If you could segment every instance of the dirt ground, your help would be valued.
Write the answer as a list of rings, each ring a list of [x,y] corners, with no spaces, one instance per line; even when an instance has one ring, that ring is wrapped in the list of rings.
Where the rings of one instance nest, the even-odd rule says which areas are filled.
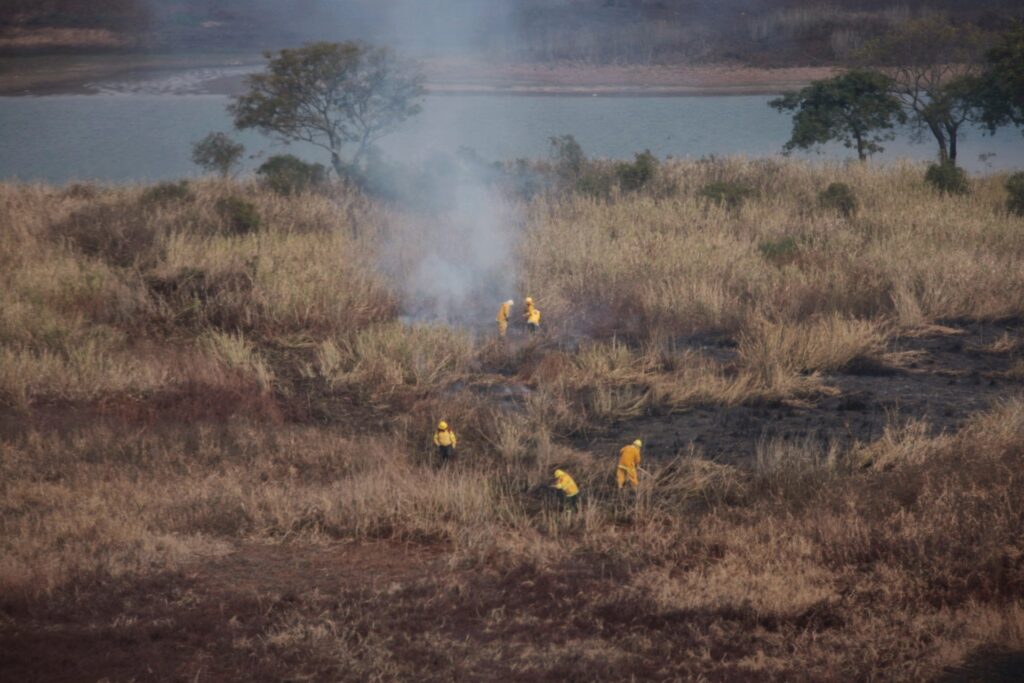
[[[140,581],[96,585],[71,599],[23,607],[6,597],[0,611],[9,628],[0,629],[0,670],[8,681],[222,681],[282,681],[295,673],[285,661],[255,657],[242,643],[266,633],[284,610],[311,596],[337,605],[359,592],[408,586],[442,565],[440,551],[389,543],[310,546],[243,544],[225,558],[200,562],[181,571]]]

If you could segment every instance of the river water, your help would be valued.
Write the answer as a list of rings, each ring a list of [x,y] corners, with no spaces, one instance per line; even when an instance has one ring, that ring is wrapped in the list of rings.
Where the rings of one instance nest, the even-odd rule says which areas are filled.
[[[769,96],[605,97],[492,95],[439,95],[426,97],[423,112],[380,145],[390,159],[414,162],[439,153],[453,153],[461,147],[474,148],[484,159],[495,160],[546,156],[549,136],[574,134],[590,157],[628,158],[647,148],[660,157],[698,158],[707,155],[777,156],[790,133],[790,119],[768,107]],[[215,130],[231,131],[231,122],[224,110],[229,98],[217,95],[121,94],[0,98],[0,179],[60,183],[81,180],[116,182],[172,179],[198,174],[190,159],[190,143]],[[960,163],[972,173],[1024,168],[1024,135],[1006,128],[993,137],[972,128],[961,143]],[[307,146],[284,147],[252,132],[238,135],[249,151],[248,168],[256,167],[266,155],[287,151],[326,163],[326,154]],[[873,159],[883,164],[902,158],[930,160],[936,148],[928,139],[915,145],[906,132]],[[819,152],[794,156],[825,160],[851,159],[854,154],[837,144]]]

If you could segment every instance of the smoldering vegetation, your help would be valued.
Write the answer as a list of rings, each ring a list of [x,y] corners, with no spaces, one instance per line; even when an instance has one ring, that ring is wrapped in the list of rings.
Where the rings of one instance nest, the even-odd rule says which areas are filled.
[[[1022,565],[1024,413],[1020,396],[1024,231],[1019,217],[1007,211],[1003,176],[974,178],[968,195],[942,195],[923,182],[921,167],[826,166],[747,159],[591,161],[560,150],[550,161],[487,165],[494,175],[473,172],[467,201],[432,207],[330,184],[283,196],[256,181],[200,181],[160,187],[1,185],[0,194],[0,540],[0,671],[43,676],[73,661],[84,676],[280,680],[587,678],[922,679],[1023,647]],[[856,415],[868,389],[882,396],[923,376],[985,399],[946,423],[906,405],[888,404],[883,429],[842,439],[767,437],[761,410],[796,411],[814,421]],[[753,451],[742,459],[736,446],[651,440],[639,492],[619,493],[613,479],[617,448],[659,424],[742,410]],[[505,343],[494,340],[493,317],[501,300],[532,295],[544,314],[542,335],[529,339],[515,320]],[[580,514],[566,514],[545,488],[554,467],[569,469],[585,493]],[[449,420],[461,437],[456,466],[437,468],[429,438],[438,419]],[[817,196],[840,181],[858,198],[856,211],[840,211]],[[498,225],[496,240],[467,245],[459,220]]]

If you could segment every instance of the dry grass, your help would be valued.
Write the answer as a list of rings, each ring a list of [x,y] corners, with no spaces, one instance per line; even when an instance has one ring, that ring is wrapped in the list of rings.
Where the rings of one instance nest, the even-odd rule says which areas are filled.
[[[549,678],[583,672],[592,680],[618,680],[627,669],[641,678],[908,679],[928,677],[983,647],[1022,648],[1024,402],[1010,399],[955,433],[932,434],[923,422],[893,419],[880,439],[846,448],[813,440],[764,440],[752,468],[711,462],[694,456],[647,461],[639,494],[615,489],[613,454],[588,452],[565,437],[600,434],[613,422],[692,409],[815,400],[830,391],[829,374],[891,360],[890,340],[946,318],[1024,316],[1024,235],[1017,220],[1000,211],[1000,179],[981,178],[966,199],[933,196],[909,165],[885,171],[736,160],[669,165],[675,195],[542,198],[525,207],[518,278],[546,314],[542,339],[482,343],[476,331],[396,320],[406,283],[376,270],[391,211],[348,195],[280,199],[247,184],[198,183],[186,199],[154,203],[138,188],[76,190],[0,185],[0,569],[0,593],[21,606],[69,605],[73,596],[121,588],[181,568],[207,567],[243,543],[285,544],[299,556],[340,541],[378,539],[438,547],[444,568],[405,583],[327,595],[309,588],[282,607],[263,609],[234,639],[232,649],[259,662],[297,662],[304,676],[358,680],[406,678],[427,670],[443,677]],[[835,179],[855,187],[865,209],[853,220],[818,211],[809,197]],[[761,193],[736,211],[710,205],[698,195],[704,183],[742,179]],[[545,488],[554,467],[567,467],[586,492],[579,515],[566,514]],[[439,418],[451,420],[461,438],[456,466],[440,469],[433,464],[429,434]],[[222,196],[242,196],[262,214],[261,229],[237,235],[215,207]],[[791,237],[794,250],[786,259],[768,259],[762,245]],[[1014,354],[1016,340],[1000,336],[979,353]],[[558,664],[570,651],[574,669]]]

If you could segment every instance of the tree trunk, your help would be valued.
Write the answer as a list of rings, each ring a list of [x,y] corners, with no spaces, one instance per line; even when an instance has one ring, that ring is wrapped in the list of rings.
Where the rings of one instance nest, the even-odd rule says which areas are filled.
[[[860,134],[855,132],[854,135],[856,142],[857,151],[859,159],[859,161],[863,163],[867,161],[867,155],[865,149],[865,143]]]
[[[939,146],[939,160],[941,164],[947,164],[950,160],[948,142],[945,130],[939,123],[932,121],[927,121],[928,128],[936,139]]]
[[[345,166],[339,153],[335,151],[331,156],[332,165],[339,179],[344,179],[346,174],[345,171]]]
[[[958,128],[959,126],[955,124],[947,124],[947,130],[949,149],[949,161],[954,165],[956,164],[957,156]]]

